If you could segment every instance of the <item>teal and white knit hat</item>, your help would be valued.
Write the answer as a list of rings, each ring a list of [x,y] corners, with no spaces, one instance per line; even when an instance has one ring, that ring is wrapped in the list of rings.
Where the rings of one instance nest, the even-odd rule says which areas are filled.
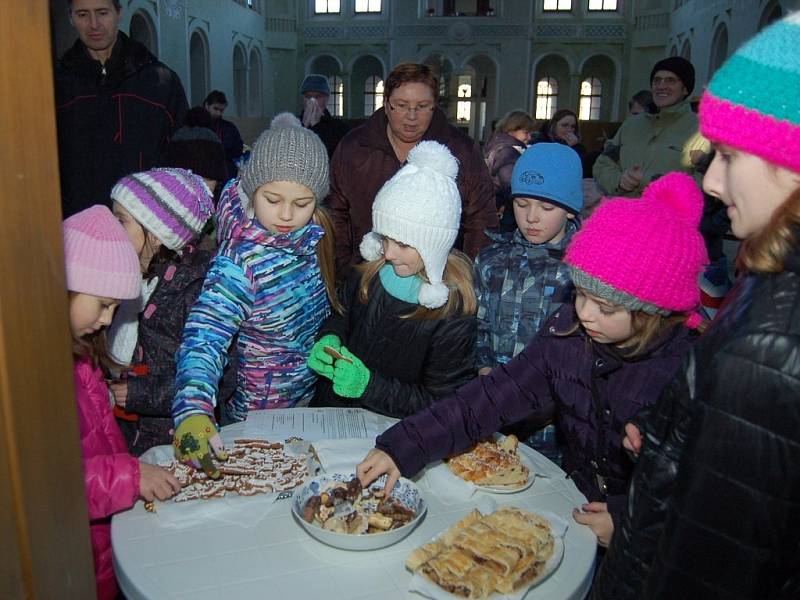
[[[758,156],[772,163],[800,173],[800,11],[790,15],[761,32],[735,52],[715,74],[702,98],[699,115],[701,133],[712,142],[724,144]]]

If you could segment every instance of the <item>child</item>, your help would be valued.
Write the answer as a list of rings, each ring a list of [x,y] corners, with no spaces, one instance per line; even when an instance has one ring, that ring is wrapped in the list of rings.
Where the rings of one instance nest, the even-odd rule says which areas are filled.
[[[110,384],[121,419],[119,423],[131,451],[137,457],[152,446],[172,443],[172,401],[175,395],[175,354],[179,347],[186,318],[200,292],[212,253],[197,247],[200,235],[213,210],[210,192],[200,177],[182,169],[154,169],[124,177],[112,188],[113,212],[125,229],[138,255],[143,276],[141,297],[122,304],[109,332],[109,351],[116,362],[131,367],[122,378]],[[229,397],[235,384],[235,370],[228,369],[226,381],[228,385],[221,398]]]
[[[703,241],[697,229],[702,210],[702,195],[687,175],[673,173],[654,182],[640,199],[607,199],[574,237],[564,257],[577,290],[574,306],[566,304],[546,321],[539,335],[510,362],[457,390],[455,394],[392,427],[377,439],[376,448],[357,469],[365,483],[388,471],[390,488],[399,475],[412,476],[427,463],[464,450],[502,427],[531,415],[543,423],[554,417],[565,438],[564,469],[590,501],[574,518],[592,529],[601,545],[607,545],[625,500],[630,463],[622,448],[622,426],[644,406],[651,404],[677,368],[696,337],[691,329],[702,321],[694,311],[699,305],[698,276],[706,259]]]
[[[328,159],[326,149],[316,134],[302,127],[296,117],[286,112],[274,118],[270,128],[259,137],[240,178],[234,179],[224,188],[218,209],[218,231],[220,247],[208,271],[203,289],[187,320],[177,357],[176,394],[173,404],[176,452],[181,460],[203,464],[214,476],[219,472],[211,465],[208,444],[215,430],[212,418],[217,396],[217,385],[225,365],[228,347],[238,333],[238,386],[231,402],[220,407],[223,421],[244,421],[248,410],[308,405],[313,393],[317,375],[305,365],[317,331],[330,312],[330,302],[334,302],[333,245],[327,219],[319,204],[328,194]]]
[[[140,462],[128,453],[124,439],[113,417],[109,403],[109,394],[100,365],[109,361],[103,352],[104,331],[120,301],[137,297],[141,287],[139,261],[123,229],[107,207],[96,205],[65,219],[63,226],[67,287],[69,291],[69,314],[75,362],[74,375],[85,482],[96,577],[97,596],[100,600],[116,598],[118,591],[113,569],[109,519],[113,514],[129,509],[140,496],[148,501],[167,499],[181,489],[177,480],[165,469]]]
[[[481,251],[475,262],[475,288],[478,301],[478,375],[485,375],[498,365],[507,363],[530,343],[547,317],[569,299],[572,291],[568,268],[562,261],[564,251],[578,227],[576,216],[583,207],[581,163],[577,154],[565,144],[541,143],[532,146],[524,152],[515,165],[511,179],[511,191],[513,214],[517,228],[513,233],[501,235],[489,234],[495,242]],[[556,439],[556,427],[550,424],[531,435],[526,442],[560,465],[562,450]],[[515,430],[523,439],[531,434],[531,430],[521,423]]]
[[[702,99],[699,114],[701,133],[715,145],[716,155],[702,182],[706,192],[725,203],[734,235],[743,240],[738,257],[739,277],[715,319],[657,403],[628,428],[627,448],[642,452],[632,479],[630,501],[595,587],[597,598],[800,598],[800,432],[800,216],[800,68],[795,57],[800,56],[800,14],[795,13],[770,27],[742,47],[716,72]],[[757,73],[757,85],[741,85]]]
[[[343,310],[332,315],[321,329],[308,361],[309,367],[321,375],[313,402],[313,406],[359,406],[394,417],[410,415],[474,377],[474,351],[476,335],[475,304],[470,261],[453,248],[460,222],[461,202],[455,180],[459,165],[446,147],[434,141],[422,141],[409,153],[407,164],[379,190],[373,206],[373,230],[363,238],[359,250],[367,262],[359,266],[344,285],[342,296]],[[333,359],[325,349],[331,347],[346,358]]]

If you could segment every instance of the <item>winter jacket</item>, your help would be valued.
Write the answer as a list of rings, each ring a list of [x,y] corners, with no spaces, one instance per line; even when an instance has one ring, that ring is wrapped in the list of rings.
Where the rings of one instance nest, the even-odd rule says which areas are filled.
[[[99,600],[114,599],[119,591],[112,564],[110,517],[133,506],[139,496],[140,470],[138,460],[128,453],[126,444],[112,414],[108,390],[101,370],[93,367],[90,361],[84,358],[77,361],[74,368],[74,377],[86,494],[90,523],[90,530],[95,568],[97,596]]]
[[[63,218],[94,204],[110,205],[110,190],[118,179],[133,172],[147,170],[157,165],[162,151],[170,136],[180,125],[188,108],[184,90],[177,75],[159,61],[142,45],[120,32],[111,55],[104,65],[90,57],[83,43],[78,39],[57,64],[55,76],[56,111],[61,182]]]
[[[335,150],[342,139],[348,133],[349,128],[346,122],[340,118],[332,116],[328,109],[325,109],[318,123],[310,128],[313,132],[317,134],[323,142],[328,153],[329,159],[333,157]],[[304,110],[298,117],[302,123]]]
[[[662,388],[674,374],[696,336],[686,328],[679,325],[643,354],[632,359],[624,359],[619,350],[607,344],[592,343],[580,328],[567,334],[577,322],[573,304],[566,304],[548,319],[536,339],[510,362],[458,389],[454,394],[403,420],[377,438],[376,446],[391,455],[404,476],[411,477],[428,463],[461,452],[501,428],[529,417],[545,422],[554,417],[565,441],[564,469],[590,501],[606,501],[615,523],[624,504],[631,464],[622,447],[622,427],[644,407],[654,402]],[[596,475],[603,477],[606,488],[602,488]]]
[[[613,538],[593,595],[597,598],[619,599],[632,598],[800,598],[800,361],[800,251],[796,251],[781,274],[746,276],[738,281],[711,326],[690,353],[679,372],[652,410],[636,422],[646,438],[633,476],[628,509]]]
[[[494,185],[496,197],[496,207],[510,206],[511,184],[511,178],[514,166],[518,158],[526,149],[526,145],[504,131],[496,131],[484,147],[484,154],[487,166]]]
[[[372,230],[372,207],[377,191],[402,167],[386,134],[388,121],[383,108],[374,112],[366,123],[347,134],[334,154],[331,165],[331,190],[328,200],[335,229],[337,253],[337,277],[344,275],[348,266],[361,261],[358,248],[364,235]],[[461,229],[456,246],[474,259],[480,249],[489,242],[483,230],[497,226],[493,187],[485,162],[473,141],[447,122],[445,114],[436,109],[429,127],[422,139],[436,141],[445,144],[459,162],[457,182],[462,201]]]
[[[269,232],[257,220],[246,215],[240,199],[240,185],[237,179],[230,182],[223,191],[218,210],[218,231],[223,241],[209,269],[200,295],[188,317],[177,357],[176,396],[172,406],[175,425],[191,414],[213,414],[218,383],[227,359],[227,350],[238,331],[238,386],[227,412],[235,420],[244,420],[248,410],[291,407],[308,404],[313,394],[317,376],[307,367],[306,362],[318,330],[329,314],[329,304],[316,253],[316,247],[325,232],[320,226],[312,223],[286,235]]]
[[[371,282],[368,301],[365,305],[357,297],[360,284],[360,273],[352,273],[340,295],[345,311],[344,316],[334,312],[321,329],[318,338],[331,333],[337,335],[344,345],[370,369],[370,381],[362,397],[357,399],[344,398],[334,392],[330,380],[320,376],[312,406],[358,406],[393,417],[401,417],[415,413],[470,380],[475,374],[475,352],[476,320],[474,315],[455,315],[439,320],[426,320],[402,318],[415,310],[418,306],[393,297],[386,291],[377,275]]]
[[[200,293],[212,254],[188,244],[175,261],[156,265],[151,274],[159,279],[139,318],[138,337],[131,372],[126,378],[127,386],[126,412],[138,415],[138,420],[119,422],[132,454],[138,456],[151,447],[171,443],[173,437],[172,402],[175,396],[176,353],[180,345],[185,322],[190,311]],[[225,370],[218,397],[224,403],[231,397],[236,387],[236,365],[229,365]]]
[[[694,175],[696,171],[692,161],[691,152],[697,150],[707,153],[710,149],[709,143],[698,133],[698,120],[688,101],[684,100],[675,105],[660,110],[657,114],[643,113],[630,117],[623,122],[616,134],[607,144],[603,152],[596,160],[593,170],[595,181],[606,194],[633,197],[639,197],[646,186],[652,181],[669,172],[679,171]],[[640,164],[644,172],[640,185],[630,192],[623,192],[618,187],[623,171]]]
[[[505,235],[489,234],[494,243],[480,252],[474,266],[475,289],[478,300],[478,364],[478,368],[492,367],[507,363],[524,349],[536,335],[545,319],[565,302],[571,300],[572,287],[568,267],[562,261],[563,253],[577,228],[576,220],[568,220],[566,236],[558,243],[534,244],[527,241],[519,230]]]
[[[225,155],[225,161],[227,174],[227,178],[225,182],[217,182],[222,185],[229,180],[237,176],[239,170],[234,162],[242,156],[244,144],[239,131],[235,124],[220,117],[213,121],[213,130],[219,138],[222,143]]]

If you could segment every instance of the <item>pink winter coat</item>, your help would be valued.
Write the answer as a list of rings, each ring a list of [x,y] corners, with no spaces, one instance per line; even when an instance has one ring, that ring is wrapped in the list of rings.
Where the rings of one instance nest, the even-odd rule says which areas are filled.
[[[119,593],[113,569],[110,530],[110,516],[133,506],[139,495],[140,469],[138,460],[129,454],[125,441],[112,414],[107,387],[100,370],[93,367],[88,359],[81,359],[75,363],[74,375],[87,500],[96,577],[97,600],[113,599]]]

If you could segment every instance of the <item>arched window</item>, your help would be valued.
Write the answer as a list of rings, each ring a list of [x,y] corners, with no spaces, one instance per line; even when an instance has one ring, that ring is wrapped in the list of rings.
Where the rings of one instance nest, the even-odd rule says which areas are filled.
[[[257,50],[254,48],[250,50],[249,75],[248,79],[249,83],[249,114],[256,117],[262,115],[262,72],[261,59]]]
[[[598,78],[590,77],[585,79],[581,82],[579,106],[579,120],[600,120],[600,114],[602,95],[602,83]]]
[[[712,42],[709,69],[709,77],[713,75],[716,70],[724,63],[727,57],[728,49],[728,38],[727,27],[723,24],[721,24],[716,31]]]
[[[208,91],[209,70],[208,51],[206,41],[202,33],[196,31],[191,34],[189,54],[190,56],[190,89],[191,101],[193,105],[200,105],[203,101]]]
[[[132,14],[129,29],[129,34],[130,38],[144,45],[153,55],[158,56],[158,47],[155,26],[149,16],[140,10]]]
[[[457,117],[458,121],[471,121],[472,88],[471,81],[471,76],[466,75],[464,76],[459,76],[457,111]]]
[[[344,98],[343,82],[340,76],[334,75],[328,77],[331,90],[331,94],[328,98],[326,107],[332,115],[340,117],[344,115],[343,97]]]
[[[782,8],[779,2],[773,1],[764,8],[759,23],[759,31],[774,22],[782,18],[783,14]]]
[[[681,49],[680,56],[688,61],[691,61],[691,47],[690,42],[687,38],[684,42]]]
[[[536,95],[536,105],[535,118],[541,120],[550,119],[557,109],[558,87],[557,80],[552,77],[546,77],[541,79],[537,82]]]
[[[246,104],[246,63],[245,52],[241,44],[235,44],[233,56],[233,74],[234,96],[235,107],[237,116],[245,116],[246,112],[245,108]]]
[[[369,116],[376,110],[382,107],[383,105],[384,81],[378,76],[370,76],[365,79],[364,94],[364,115]]]
[[[315,0],[314,5],[314,10],[315,14],[336,14],[340,13],[340,0]]]
[[[669,54],[670,57],[678,56],[678,49],[676,45],[674,43],[671,47]]]

